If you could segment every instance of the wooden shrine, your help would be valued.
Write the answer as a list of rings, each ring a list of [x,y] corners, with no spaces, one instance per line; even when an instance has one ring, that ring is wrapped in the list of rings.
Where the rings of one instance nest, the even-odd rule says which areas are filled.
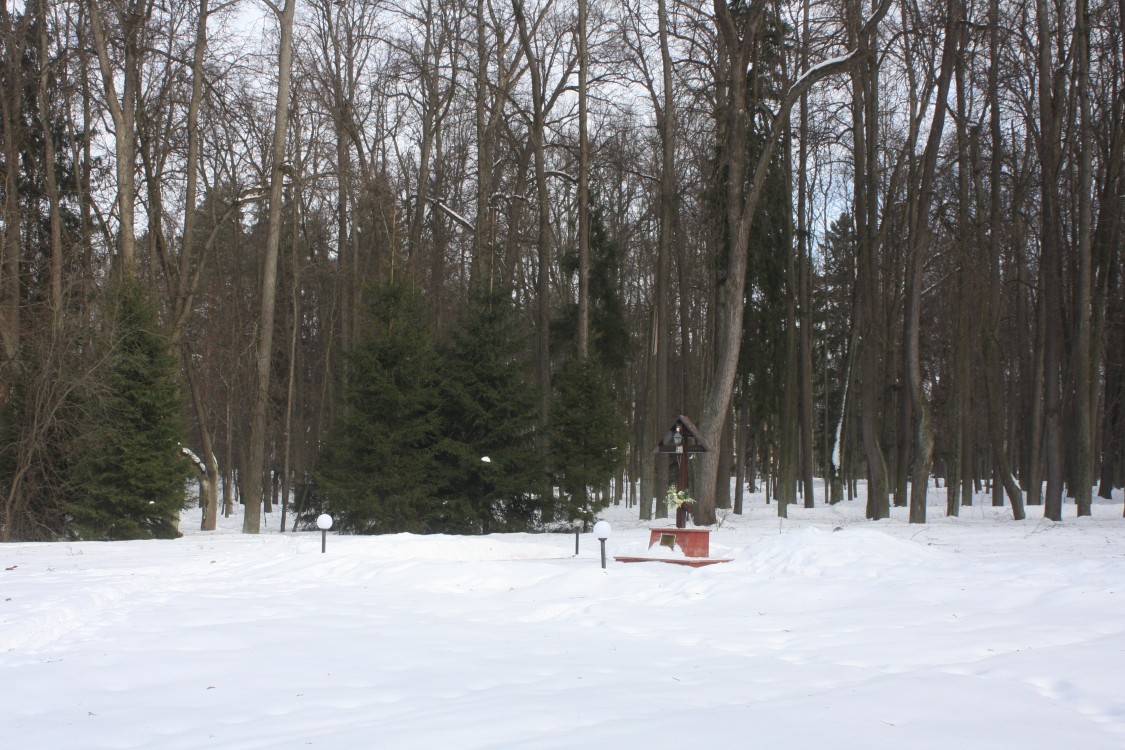
[[[710,558],[709,553],[709,528],[687,528],[691,502],[686,502],[677,507],[675,527],[650,527],[649,550],[666,548],[671,552],[660,556],[615,556],[618,562],[636,562],[657,561],[696,567],[730,561],[725,558]],[[692,454],[708,452],[709,448],[698,429],[688,417],[680,415],[662,438],[654,453],[675,455],[678,472],[676,486],[678,492],[687,491],[689,484],[688,460]],[[679,549],[679,555],[670,554]]]

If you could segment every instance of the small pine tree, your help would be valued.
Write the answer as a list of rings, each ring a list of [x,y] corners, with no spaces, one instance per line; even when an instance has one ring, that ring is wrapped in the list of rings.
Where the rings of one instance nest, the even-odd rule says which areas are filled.
[[[538,391],[528,376],[528,364],[522,360],[527,350],[517,327],[510,297],[499,292],[473,295],[463,309],[460,325],[443,351],[444,377],[442,407],[443,437],[437,449],[443,475],[439,493],[446,530],[452,532],[489,533],[493,531],[527,530],[533,524],[540,507],[546,476],[535,445],[535,430],[538,419]]]
[[[97,382],[80,411],[90,420],[82,425],[78,455],[70,471],[68,512],[72,531],[81,538],[113,540],[178,537],[179,514],[186,504],[186,483],[192,467],[180,450],[185,438],[180,364],[159,324],[156,310],[146,297],[144,288],[135,281],[124,281],[106,294],[105,329],[100,345],[105,349],[94,377]]]
[[[322,448],[315,477],[316,502],[334,517],[336,528],[351,533],[428,532],[441,525],[440,507],[433,498],[437,472],[434,452],[439,433],[439,366],[418,294],[400,285],[388,284],[372,290],[364,327],[349,358],[348,375],[338,416]]]
[[[560,499],[562,515],[571,520],[580,520],[585,524],[590,523],[605,504],[599,504],[589,495],[590,489],[605,485],[624,461],[625,423],[618,410],[609,381],[600,367],[592,359],[568,361],[556,375],[554,396],[551,409],[551,424],[550,459],[561,493]]]

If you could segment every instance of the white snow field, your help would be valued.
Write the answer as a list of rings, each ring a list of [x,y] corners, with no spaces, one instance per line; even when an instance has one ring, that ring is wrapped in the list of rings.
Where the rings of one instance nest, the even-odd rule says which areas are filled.
[[[503,749],[825,749],[1092,750],[1125,748],[1125,529],[1121,494],[1096,504],[1092,518],[1077,518],[1069,501],[1064,523],[1050,523],[1036,507],[1022,523],[981,497],[958,518],[944,518],[944,489],[932,491],[928,525],[909,525],[903,508],[884,521],[867,522],[862,501],[791,511],[783,521],[761,495],[750,495],[744,516],[727,515],[711,535],[711,554],[734,560],[698,569],[658,562],[601,565],[597,539],[584,534],[576,557],[574,534],[457,536],[328,536],[324,555],[319,531],[278,534],[276,513],[261,536],[243,536],[240,517],[223,520],[220,532],[198,532],[198,510],[184,513],[184,538],[174,541],[0,545],[0,748],[46,750],[116,748],[358,748],[440,750]],[[602,514],[613,526],[608,552],[646,546],[649,526],[623,506]]]

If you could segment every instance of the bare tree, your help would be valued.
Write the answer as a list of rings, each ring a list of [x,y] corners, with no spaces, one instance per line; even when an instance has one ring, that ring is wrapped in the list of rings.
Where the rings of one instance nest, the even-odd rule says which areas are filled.
[[[579,248],[577,346],[579,358],[584,359],[588,356],[589,340],[589,301],[590,239],[589,197],[590,183],[588,112],[589,59],[588,42],[587,0],[577,0],[577,45],[579,132],[578,165],[578,244]]]
[[[657,2],[656,45],[659,55],[659,67],[649,63],[651,29],[646,28],[642,11],[644,3],[627,6],[627,23],[622,32],[653,110],[660,146],[660,162],[658,202],[659,217],[655,273],[652,286],[651,363],[645,371],[651,373],[651,383],[646,389],[645,425],[638,446],[642,467],[640,518],[652,518],[655,495],[657,517],[667,517],[664,489],[668,484],[667,461],[653,459],[652,447],[657,444],[672,420],[669,399],[671,328],[671,271],[676,215],[679,210],[678,183],[679,177],[676,167],[676,101],[669,12],[666,0]]]
[[[1039,333],[1044,360],[1044,435],[1046,456],[1047,482],[1045,498],[1045,516],[1053,520],[1061,520],[1063,484],[1062,415],[1062,283],[1061,214],[1059,206],[1058,186],[1061,175],[1060,135],[1064,78],[1063,66],[1057,65],[1051,15],[1047,0],[1036,0],[1036,19],[1038,31],[1038,92],[1039,96],[1038,143],[1041,189],[1040,223],[1042,252],[1040,262]]]
[[[1001,29],[999,0],[989,0],[989,69],[987,83],[989,110],[989,131],[992,143],[989,195],[988,315],[982,330],[982,349],[985,354],[985,385],[988,408],[988,423],[993,460],[1010,502],[1015,520],[1022,520],[1025,516],[1022,491],[1015,482],[1003,440],[1004,427],[1000,353],[1001,278],[1000,269],[1002,250],[1002,175],[1003,137],[999,96]]]
[[[100,68],[106,104],[112,119],[115,146],[117,189],[118,233],[117,243],[119,268],[125,276],[132,276],[136,270],[136,229],[135,222],[137,145],[136,140],[136,110],[140,86],[142,59],[145,53],[144,32],[154,7],[152,0],[130,0],[112,7],[113,15],[108,18],[102,11],[102,0],[89,0],[92,37]],[[120,50],[119,63],[111,54],[111,34],[115,34]],[[118,73],[122,84],[118,92]]]
[[[282,8],[268,0],[263,0],[276,16],[279,22],[280,42],[278,52],[278,83],[272,144],[266,244],[262,276],[255,359],[256,371],[248,445],[248,457],[243,478],[243,500],[245,507],[243,533],[259,534],[261,528],[262,488],[273,339],[281,224],[282,192],[286,174],[290,171],[285,162],[285,148],[289,117],[294,19],[296,0],[287,0]]]
[[[38,32],[38,56],[40,65],[38,85],[38,118],[43,140],[44,156],[42,167],[49,213],[49,246],[50,250],[49,303],[52,310],[52,324],[55,331],[62,327],[64,310],[63,289],[63,260],[64,250],[62,202],[57,171],[57,147],[53,124],[50,82],[55,66],[48,63],[50,56],[49,26],[50,18],[46,0],[38,0],[35,9]]]
[[[921,363],[920,339],[923,272],[923,259],[928,256],[933,234],[931,227],[930,212],[935,174],[944,125],[947,101],[955,62],[960,53],[958,42],[961,37],[959,31],[963,21],[963,9],[958,0],[948,0],[941,67],[937,82],[934,110],[922,163],[920,180],[913,209],[909,266],[907,321],[907,367],[913,411],[915,416],[913,445],[914,463],[911,479],[910,522],[925,523],[929,472],[932,461],[934,442],[931,409],[926,395]]]
[[[557,81],[552,91],[548,91],[546,77],[551,71],[548,57],[536,46],[537,34],[548,18],[551,1],[545,3],[539,16],[529,20],[523,0],[512,0],[523,55],[527,62],[531,88],[531,106],[527,116],[538,207],[537,259],[536,274],[536,326],[538,349],[538,368],[541,393],[541,428],[548,422],[551,368],[550,357],[550,284],[551,250],[554,244],[554,235],[551,223],[551,200],[547,178],[547,119],[553,107],[565,90],[576,63],[575,52],[567,50],[556,72]],[[541,429],[540,434],[545,436],[545,429]]]
[[[786,90],[773,117],[770,131],[756,165],[745,164],[746,94],[746,69],[757,47],[761,19],[753,16],[740,24],[736,22],[724,0],[715,0],[714,17],[727,59],[728,81],[724,81],[729,115],[728,137],[732,145],[727,155],[728,187],[726,216],[731,242],[723,283],[718,290],[715,314],[717,361],[705,395],[701,429],[706,443],[718,445],[729,407],[737,366],[741,337],[748,240],[752,224],[775,147],[788,124],[790,111],[804,91],[827,76],[848,70],[860,53],[859,48],[805,70]],[[695,518],[696,523],[709,524],[715,521],[715,491],[720,453],[712,451],[704,454],[701,462]],[[859,28],[859,37],[870,35],[889,9],[891,3],[884,1]],[[743,182],[751,166],[753,170],[748,182]],[[744,197],[743,184],[748,184]]]
[[[1093,438],[1092,397],[1095,391],[1092,372],[1091,354],[1092,350],[1093,212],[1093,148],[1078,148],[1078,163],[1075,189],[1077,193],[1076,280],[1073,300],[1075,327],[1075,342],[1073,354],[1073,419],[1072,438],[1074,449],[1073,486],[1078,516],[1091,515],[1093,472]],[[1086,144],[1091,140],[1092,118],[1090,95],[1090,40],[1088,0],[1076,0],[1073,48],[1078,105],[1077,142]]]

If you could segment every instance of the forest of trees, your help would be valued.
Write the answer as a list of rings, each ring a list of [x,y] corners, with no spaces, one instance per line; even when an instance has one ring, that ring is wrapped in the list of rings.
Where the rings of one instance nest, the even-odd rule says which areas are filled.
[[[347,531],[491,532],[587,521],[607,502],[638,504],[641,518],[665,517],[669,469],[653,450],[678,414],[691,416],[711,450],[691,463],[696,523],[715,523],[717,508],[741,512],[741,487],[764,483],[777,510],[850,500],[863,479],[869,519],[908,505],[910,522],[925,522],[927,488],[944,487],[949,515],[989,488],[993,504],[1060,520],[1067,496],[1080,516],[1125,481],[1125,0],[288,0],[0,0],[0,540],[173,536],[186,482],[199,480],[203,529],[244,502],[244,531],[257,534],[267,519],[291,529],[327,508]]]

